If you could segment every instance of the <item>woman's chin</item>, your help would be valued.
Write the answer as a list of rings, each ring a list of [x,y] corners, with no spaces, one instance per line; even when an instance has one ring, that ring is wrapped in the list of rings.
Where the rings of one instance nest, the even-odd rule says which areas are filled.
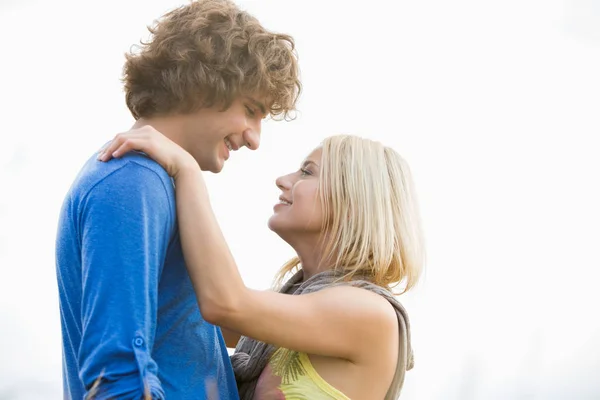
[[[277,228],[276,213],[269,218],[267,225],[270,230],[276,233],[277,233]]]
[[[285,230],[281,220],[280,219],[280,215],[279,217],[276,213],[269,218],[268,223],[268,225],[267,223],[269,229],[283,239],[286,240],[284,237],[285,235]]]

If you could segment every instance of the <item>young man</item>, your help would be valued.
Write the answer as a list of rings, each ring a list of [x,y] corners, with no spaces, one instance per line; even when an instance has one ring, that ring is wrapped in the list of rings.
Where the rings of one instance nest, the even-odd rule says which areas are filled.
[[[58,226],[56,253],[63,340],[63,375],[65,399],[140,399],[145,395],[153,399],[238,399],[234,377],[220,329],[203,320],[184,262],[178,233],[173,184],[168,172],[139,152],[109,163],[98,162],[96,155],[87,162],[74,182],[64,202]],[[151,125],[192,154],[204,171],[220,172],[231,151],[245,146],[254,151],[259,146],[261,122],[266,115],[285,117],[294,109],[300,86],[293,40],[288,36],[269,32],[252,16],[240,10],[228,0],[198,0],[164,15],[151,30],[152,39],[136,53],[127,55],[124,70],[126,102],[136,121],[134,127]]]

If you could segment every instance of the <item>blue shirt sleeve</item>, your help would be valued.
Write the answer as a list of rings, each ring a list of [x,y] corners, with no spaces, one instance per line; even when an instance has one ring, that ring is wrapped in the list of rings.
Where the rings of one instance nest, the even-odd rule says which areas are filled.
[[[123,165],[100,181],[83,197],[78,211],[82,261],[82,302],[81,307],[82,333],[81,346],[78,350],[80,377],[87,392],[94,390],[94,399],[141,399],[145,393],[150,394],[152,399],[164,399],[164,393],[157,375],[158,367],[151,354],[153,346],[157,319],[158,283],[175,222],[174,205],[164,180],[152,169],[132,161],[125,161]]]

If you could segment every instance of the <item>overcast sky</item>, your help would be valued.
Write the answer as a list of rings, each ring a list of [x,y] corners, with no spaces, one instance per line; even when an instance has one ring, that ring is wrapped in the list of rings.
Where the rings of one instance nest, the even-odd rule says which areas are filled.
[[[250,0],[238,2],[270,29],[293,34],[297,43],[304,87],[298,118],[292,122],[265,122],[261,150],[236,152],[221,175],[206,174],[216,213],[248,286],[266,289],[279,266],[292,255],[291,249],[265,227],[278,194],[274,178],[297,168],[301,160],[328,134],[353,133],[379,140],[399,151],[410,163],[416,183],[426,232],[428,261],[425,278],[416,291],[401,297],[411,316],[416,365],[407,377],[403,399],[433,400],[508,399],[596,399],[600,397],[600,335],[598,273],[600,267],[599,156],[600,115],[600,3],[592,0],[473,0],[371,1],[367,2],[331,1]],[[54,241],[59,208],[70,183],[85,160],[107,140],[132,126],[119,79],[125,50],[147,36],[146,25],[181,1],[131,0],[120,2],[35,1],[21,2],[0,0],[0,112],[2,116],[0,177],[0,399],[62,398],[60,324],[54,263]]]

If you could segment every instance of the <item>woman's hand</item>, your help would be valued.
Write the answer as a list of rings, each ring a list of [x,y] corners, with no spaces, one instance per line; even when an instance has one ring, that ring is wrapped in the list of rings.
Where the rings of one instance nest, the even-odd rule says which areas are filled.
[[[122,156],[131,151],[137,150],[145,153],[163,167],[171,177],[176,178],[179,173],[186,168],[199,169],[197,162],[190,154],[177,144],[149,125],[148,125],[126,132],[117,134],[114,139],[101,150],[98,156],[98,161],[108,161],[112,158],[117,158]]]

